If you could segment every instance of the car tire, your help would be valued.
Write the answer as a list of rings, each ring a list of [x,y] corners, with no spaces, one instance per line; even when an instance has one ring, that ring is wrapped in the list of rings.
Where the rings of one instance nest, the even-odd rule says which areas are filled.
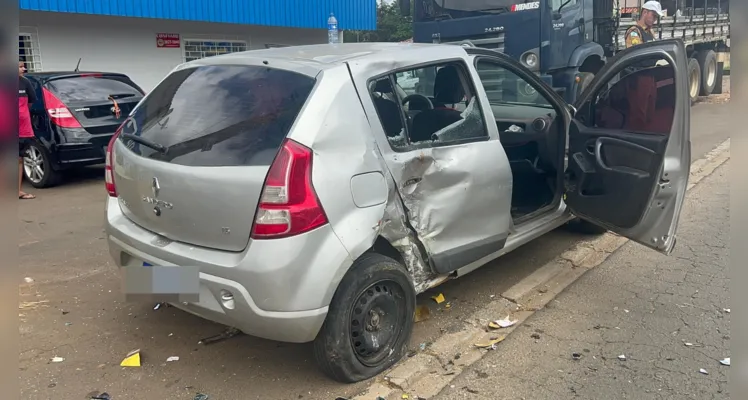
[[[601,235],[607,232],[608,230],[597,225],[591,223],[579,218],[575,218],[566,225],[567,229],[572,232],[585,235]]]
[[[24,148],[23,169],[25,179],[35,188],[41,189],[51,187],[57,185],[60,179],[60,172],[55,170],[52,166],[51,157],[45,146],[34,140]]]
[[[688,80],[689,94],[692,105],[698,100],[699,95],[701,91],[701,81],[702,83],[701,71],[699,63],[695,58],[690,58],[688,65]]]
[[[706,51],[701,51],[697,53],[696,58],[699,64],[701,74],[700,95],[703,96],[708,96],[712,94],[716,86],[718,73],[717,71],[718,67],[716,53],[710,49]]]
[[[391,367],[405,355],[412,332],[415,313],[416,295],[410,275],[406,269],[396,260],[377,253],[366,253],[357,260],[343,278],[331,302],[325,322],[314,343],[315,358],[322,371],[332,379],[345,383],[354,383],[371,378]]]

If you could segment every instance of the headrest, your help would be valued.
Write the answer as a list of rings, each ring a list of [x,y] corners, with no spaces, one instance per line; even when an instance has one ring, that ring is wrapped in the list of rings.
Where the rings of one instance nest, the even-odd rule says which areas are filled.
[[[440,69],[437,73],[434,85],[434,99],[438,102],[446,104],[453,104],[461,102],[464,98],[465,93],[464,92],[457,67],[453,66],[447,66]]]

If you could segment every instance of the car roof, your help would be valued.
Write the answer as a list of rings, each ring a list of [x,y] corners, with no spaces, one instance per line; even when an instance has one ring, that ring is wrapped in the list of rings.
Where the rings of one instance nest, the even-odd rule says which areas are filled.
[[[259,65],[258,60],[268,66],[272,61],[277,67],[280,63],[285,68],[300,69],[311,75],[316,72],[335,67],[347,62],[354,61],[377,63],[387,62],[398,59],[407,54],[412,56],[414,51],[425,56],[432,54],[437,57],[454,55],[464,51],[461,47],[449,44],[393,43],[367,42],[369,43],[349,43],[333,45],[327,44],[293,46],[254,50],[232,53],[200,59],[183,64],[177,69],[195,66],[237,64]]]

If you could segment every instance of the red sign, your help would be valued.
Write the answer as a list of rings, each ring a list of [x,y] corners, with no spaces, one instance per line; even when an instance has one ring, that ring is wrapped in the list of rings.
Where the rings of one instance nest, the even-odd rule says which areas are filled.
[[[181,46],[180,35],[175,33],[157,33],[157,48],[180,48]]]

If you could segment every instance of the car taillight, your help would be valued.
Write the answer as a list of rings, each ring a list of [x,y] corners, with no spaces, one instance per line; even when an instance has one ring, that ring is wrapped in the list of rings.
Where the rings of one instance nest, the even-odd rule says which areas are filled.
[[[81,128],[81,124],[72,114],[66,105],[47,89],[43,88],[43,95],[47,112],[52,123],[60,127],[67,128]]]
[[[113,197],[117,197],[117,193],[116,186],[114,181],[113,166],[113,148],[116,141],[121,131],[122,126],[120,126],[110,140],[107,147],[105,157],[105,186],[109,196]]]
[[[314,229],[328,223],[326,215],[319,202],[312,184],[312,154],[311,150],[291,140],[286,140],[270,168],[263,189],[252,231],[252,239],[271,239],[282,238],[297,235]]]

